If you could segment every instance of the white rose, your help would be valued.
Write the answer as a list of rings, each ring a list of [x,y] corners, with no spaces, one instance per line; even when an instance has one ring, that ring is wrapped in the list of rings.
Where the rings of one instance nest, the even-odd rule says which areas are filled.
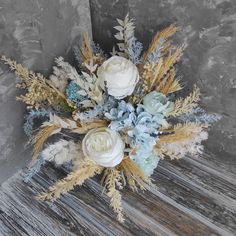
[[[127,96],[132,94],[137,83],[139,79],[139,75],[137,67],[129,60],[125,58],[118,56],[112,56],[112,57],[105,61],[98,70],[98,77],[106,82],[106,86],[109,94],[113,96],[118,99],[121,99]]]
[[[124,144],[119,133],[116,132],[108,128],[97,128],[89,131],[84,138],[82,142],[82,149],[85,156],[99,165],[106,167],[113,167],[119,164],[122,160],[124,156]]]

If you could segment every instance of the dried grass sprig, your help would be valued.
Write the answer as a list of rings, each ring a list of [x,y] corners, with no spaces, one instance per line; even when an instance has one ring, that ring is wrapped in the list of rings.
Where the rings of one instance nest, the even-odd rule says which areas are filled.
[[[200,94],[201,96],[200,90],[198,87],[194,86],[192,93],[191,93],[185,98],[180,98],[175,101],[174,106],[174,110],[167,115],[169,116],[176,117],[184,114],[188,114],[192,112],[192,110],[198,106],[198,102],[200,101]]]
[[[9,66],[11,70],[15,72],[15,74],[19,76],[21,80],[21,83],[17,85],[19,87],[28,89],[25,95],[21,95],[18,99],[24,102],[28,105],[29,108],[34,107],[38,108],[38,107],[42,106],[46,102],[50,105],[55,106],[60,105],[64,105],[66,104],[73,108],[75,108],[75,106],[72,102],[67,99],[65,95],[54,86],[50,81],[50,80],[45,79],[40,73],[35,73],[25,68],[20,64],[17,64],[15,61],[5,57],[6,56],[1,56],[1,60],[7,65]]]
[[[93,50],[91,45],[91,41],[89,37],[88,33],[84,33],[82,37],[82,44],[80,48],[80,52],[82,59],[83,63],[89,63],[93,58]]]
[[[60,132],[61,128],[60,126],[56,125],[49,125],[51,126],[46,126],[42,128],[41,129],[36,135],[32,141],[33,144],[34,142],[34,146],[32,154],[32,161],[36,160],[39,154],[42,150],[43,146],[45,142],[50,136],[59,132]]]
[[[165,40],[169,38],[179,30],[179,28],[172,24],[161,31],[156,33],[156,34],[153,39],[148,49],[144,54],[143,57],[144,61],[146,61],[151,53],[153,53],[156,49],[160,43],[161,38],[162,39]],[[163,49],[166,50],[168,49],[167,44],[163,46]]]
[[[161,135],[158,141],[158,145],[161,145],[161,143],[170,143],[178,141],[184,141],[189,140],[193,138],[200,133],[203,128],[207,128],[208,126],[207,124],[203,124],[188,122],[190,123],[186,123],[182,124],[181,123],[177,124],[170,130],[168,131],[173,131],[173,132],[167,135]]]
[[[81,134],[85,134],[90,130],[96,128],[107,127],[108,125],[108,121],[106,120],[94,120],[93,122],[80,124],[80,126],[79,126],[75,129],[71,130],[71,132]]]
[[[119,222],[123,223],[124,221],[124,217],[121,199],[121,194],[119,190],[117,189],[121,189],[123,188],[122,183],[122,178],[120,172],[120,171],[115,168],[106,168],[103,175],[103,179],[102,182],[107,190],[107,196],[110,197],[110,205],[114,211],[117,215],[117,218]]]
[[[82,38],[82,43],[80,47],[80,55],[82,64],[84,67],[84,69],[87,69],[86,65],[88,65],[92,63],[95,65],[100,65],[105,59],[103,54],[101,53],[94,53],[92,46],[92,42],[91,41],[88,33],[83,33]]]
[[[147,62],[146,62],[139,67],[139,71],[141,75],[141,78],[136,88],[135,94],[130,97],[130,101],[136,104],[140,102],[143,97],[150,92],[154,90],[158,90],[160,86],[164,87],[165,83],[166,85],[165,88],[166,92],[174,92],[179,90],[183,88],[180,85],[178,80],[175,81],[173,76],[173,72],[171,72],[174,68],[174,66],[178,61],[182,55],[183,51],[183,46],[181,47],[177,47],[173,53],[163,53],[161,57],[159,58],[158,62],[154,64]],[[168,79],[168,84],[166,84],[166,82],[167,77]]]
[[[175,125],[172,129],[170,134],[161,136],[156,145],[157,151],[160,158],[165,158],[163,157],[168,156],[172,159],[178,159],[182,158],[188,153],[192,154],[193,155],[200,153],[201,153],[202,149],[201,141],[207,139],[207,133],[204,129],[208,127],[208,125],[206,124],[193,123],[189,122],[190,123],[179,124]]]
[[[157,91],[162,93],[166,95],[176,92],[182,89],[183,88],[181,84],[180,83],[179,79],[175,79],[176,73],[176,71],[174,67],[173,70],[172,68],[166,77],[157,85],[156,89]]]
[[[126,159],[125,157],[119,166],[119,170],[123,172],[127,180],[127,182],[129,186],[133,191],[137,191],[138,190],[138,186],[141,190],[146,190],[146,186],[154,186],[150,178],[144,174],[142,170],[136,165],[134,161],[132,161],[128,156]]]
[[[162,65],[159,70],[155,73],[152,79],[150,87],[148,92],[152,91],[154,87],[156,90],[156,88],[161,82],[165,75],[170,71],[180,58],[182,54],[183,50],[183,48],[181,47],[179,47],[170,55],[163,59],[163,61]]]
[[[54,185],[49,188],[49,192],[40,194],[40,195],[36,197],[39,200],[49,200],[53,201],[59,198],[61,194],[66,193],[73,189],[76,185],[81,185],[85,182],[84,181],[102,172],[103,168],[94,164],[94,163],[89,161],[85,161],[84,163],[79,166],[79,168],[73,171],[67,175],[64,179],[57,181]]]

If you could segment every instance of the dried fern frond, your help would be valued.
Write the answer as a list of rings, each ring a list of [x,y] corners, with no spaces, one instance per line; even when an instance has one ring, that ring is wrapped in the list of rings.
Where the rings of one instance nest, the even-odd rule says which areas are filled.
[[[60,126],[56,125],[52,125],[44,127],[36,134],[36,135],[32,141],[34,144],[34,146],[32,154],[32,161],[36,160],[43,147],[43,145],[48,138],[52,135],[56,133],[60,132],[61,128]]]
[[[110,205],[114,211],[117,215],[117,217],[118,221],[122,223],[124,222],[124,218],[122,205],[121,200],[121,195],[120,191],[115,188],[123,189],[122,182],[122,178],[120,172],[120,171],[115,168],[106,168],[103,175],[103,179],[102,182],[107,190],[107,196],[110,197]]]
[[[182,89],[183,88],[180,83],[178,79],[175,79],[176,73],[176,71],[174,67],[173,70],[172,68],[166,77],[160,82],[156,88],[157,91],[162,93],[166,95],[167,95],[171,93],[176,92]]]
[[[128,156],[126,159],[125,157],[121,163],[120,162],[119,169],[121,172],[122,170],[124,174],[127,179],[127,182],[129,186],[133,191],[137,191],[138,187],[142,190],[144,190],[146,189],[146,185],[150,186],[154,186],[152,183],[151,179],[143,173],[143,171],[136,165],[134,161],[132,161]]]
[[[71,190],[77,185],[82,185],[86,179],[90,178],[96,175],[96,174],[100,174],[103,169],[102,167],[95,165],[93,162],[87,161],[85,162],[79,166],[79,169],[77,169],[68,174],[64,179],[60,180],[54,184],[54,185],[49,188],[49,192],[40,194],[37,198],[39,200],[51,200],[53,201],[60,197],[61,194],[66,193]]]
[[[21,95],[18,99],[24,102],[29,106],[27,107],[34,107],[38,108],[46,102],[50,105],[54,106],[67,104],[70,108],[71,107],[75,108],[74,104],[67,99],[65,95],[54,86],[50,81],[46,79],[39,73],[35,73],[25,68],[20,64],[17,64],[15,61],[5,57],[6,56],[1,56],[1,60],[7,65],[9,66],[11,70],[15,72],[15,74],[19,76],[21,80],[21,83],[17,85],[20,87],[28,89],[25,95]]]
[[[200,94],[201,96],[200,90],[198,87],[194,86],[192,93],[191,93],[185,98],[180,98],[175,101],[174,106],[174,110],[167,115],[169,116],[176,117],[181,115],[191,113],[193,109],[197,107],[200,100]]]
[[[161,38],[162,39],[166,40],[167,39],[177,32],[179,28],[172,24],[173,25],[171,25],[159,32],[157,32],[152,41],[148,49],[145,53],[143,57],[145,62],[147,60],[150,54],[154,52],[160,43]],[[166,45],[162,48],[166,50],[168,48],[166,43]]]

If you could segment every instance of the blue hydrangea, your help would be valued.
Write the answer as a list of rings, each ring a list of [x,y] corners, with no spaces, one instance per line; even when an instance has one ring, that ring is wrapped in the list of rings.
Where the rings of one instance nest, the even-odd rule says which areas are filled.
[[[80,91],[80,86],[72,81],[68,84],[68,85],[66,89],[66,94],[68,99],[75,103],[79,108],[80,106],[79,102],[84,101],[86,97],[83,96],[78,93],[79,89]]]
[[[152,152],[155,145],[158,139],[158,132],[157,130],[159,126],[158,118],[147,112],[142,108],[144,107],[139,106],[135,109],[131,104],[124,101],[120,101],[116,107],[111,109],[109,113],[105,113],[106,117],[111,120],[109,127],[114,130],[121,132],[126,132],[128,136],[127,140],[130,145],[130,147],[135,149],[135,154],[129,156],[136,162],[137,160],[140,164],[142,160],[145,164],[145,168],[147,173],[151,173],[151,170],[153,170],[153,166],[157,165],[158,162],[153,159],[148,157],[153,156]],[[145,162],[144,159],[148,159]]]

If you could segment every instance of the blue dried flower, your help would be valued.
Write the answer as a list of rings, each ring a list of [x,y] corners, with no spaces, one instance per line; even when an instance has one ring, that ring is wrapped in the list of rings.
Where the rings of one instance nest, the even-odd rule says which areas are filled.
[[[109,113],[105,113],[106,117],[112,121],[109,126],[112,130],[119,131],[126,131],[128,136],[127,140],[131,147],[136,149],[136,157],[150,156],[156,143],[158,139],[158,133],[157,129],[159,126],[159,122],[157,117],[145,111],[143,107],[139,106],[135,109],[131,104],[124,101],[120,101],[117,107],[111,109]]]
[[[83,96],[79,94],[80,88],[81,90],[80,86],[72,81],[68,84],[68,85],[66,89],[66,94],[69,100],[70,100],[75,103],[78,107],[80,106],[79,102],[84,101],[86,97]]]

